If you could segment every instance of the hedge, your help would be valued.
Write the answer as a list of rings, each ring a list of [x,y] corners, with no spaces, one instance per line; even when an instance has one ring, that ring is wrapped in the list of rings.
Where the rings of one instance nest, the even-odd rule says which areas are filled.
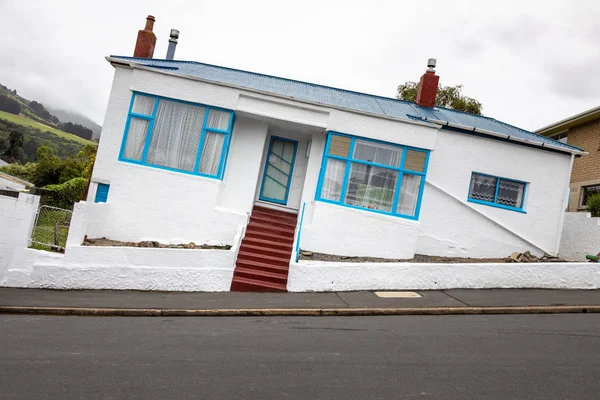
[[[74,204],[82,199],[87,185],[87,179],[80,177],[74,178],[61,184],[48,185],[42,188],[46,190],[48,196],[47,199],[47,204],[51,206],[66,209],[72,209]]]

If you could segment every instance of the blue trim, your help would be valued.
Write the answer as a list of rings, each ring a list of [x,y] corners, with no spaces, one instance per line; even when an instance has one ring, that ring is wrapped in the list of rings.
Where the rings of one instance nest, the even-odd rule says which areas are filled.
[[[300,240],[302,229],[304,215],[306,203],[303,203],[300,221],[299,225],[297,238],[296,245],[296,255],[295,259],[297,263],[299,258],[300,244]]]
[[[400,217],[407,219],[415,220],[419,219],[420,211],[430,156],[430,151],[428,150],[406,146],[378,140],[354,136],[342,133],[332,131],[328,131],[328,134],[321,167],[315,200],[323,202],[351,208],[376,213]],[[346,204],[346,198],[352,163],[362,164],[398,172],[398,175],[392,205],[391,212],[383,211]],[[400,167],[391,166],[367,161],[354,159],[355,144],[357,139],[365,141],[384,144],[403,149],[400,162]],[[340,200],[336,201],[322,198],[321,195],[329,159],[339,160],[346,162],[345,174],[340,195]],[[421,181],[414,216],[397,213],[397,206],[400,198],[403,176],[406,174],[421,176]],[[329,154],[331,139],[333,135],[351,138],[349,156],[346,158]],[[413,150],[425,153],[424,167],[423,172],[408,170],[404,168],[407,150]]]
[[[110,185],[108,184],[98,183],[97,185],[95,197],[94,203],[106,203],[109,191]]]
[[[235,118],[235,113],[231,110],[171,98],[133,91],[129,107],[128,115],[118,158],[118,161],[140,165],[192,175],[219,179],[223,179],[224,171],[228,155]],[[193,171],[189,171],[158,165],[151,164],[147,162],[147,157],[153,134],[156,120],[158,107],[161,100],[185,104],[205,108],[205,114]],[[216,175],[211,175],[198,172],[199,165],[200,165],[205,138],[207,132],[213,132],[219,134],[225,135],[218,168]],[[124,157],[128,134],[132,118],[136,118],[149,121],[143,150],[141,160],[128,159]],[[207,127],[208,120],[208,116],[211,110],[223,111],[229,113],[228,129],[224,130]],[[152,115],[146,115],[132,112],[135,96],[142,96],[155,99]]]
[[[522,213],[527,213],[524,209],[525,202],[527,190],[528,182],[507,178],[497,176],[473,171],[469,183],[467,201],[472,203],[484,205],[508,210],[514,211]],[[494,178],[496,179],[496,186],[494,198],[493,202],[483,200],[475,199],[471,197],[471,183],[473,179],[473,175],[479,175]],[[523,193],[521,203],[521,207],[514,207],[501,204],[497,203],[497,198],[499,190],[501,180],[506,181],[517,183],[523,185]]]
[[[293,176],[295,162],[298,145],[297,141],[285,138],[275,136],[271,136],[265,162],[264,170],[261,185],[259,200],[277,203],[283,205],[287,205],[289,193],[291,187]],[[268,175],[267,174],[267,170],[270,165],[269,158],[271,154],[272,145],[275,140],[278,140],[295,144],[294,145],[294,151],[289,175],[272,165],[271,166],[273,167],[282,173],[288,175],[288,179],[285,196],[284,200],[276,199],[271,198],[263,196],[263,194],[265,179]]]

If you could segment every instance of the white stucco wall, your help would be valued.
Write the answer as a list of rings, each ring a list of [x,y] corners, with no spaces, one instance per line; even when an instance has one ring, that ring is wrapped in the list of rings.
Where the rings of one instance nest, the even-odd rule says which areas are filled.
[[[8,179],[4,177],[0,174],[0,189],[19,190],[25,189],[26,185],[13,181],[15,180]]]
[[[438,136],[435,150],[431,153],[427,177],[427,182],[420,214],[420,235],[416,251],[420,254],[478,257],[496,257],[509,256],[512,252],[529,250],[538,255],[545,253],[557,254],[560,237],[570,171],[570,156],[473,136],[441,130]],[[524,206],[526,214],[484,205],[467,202],[470,180],[473,171],[528,182]]]
[[[585,255],[597,255],[600,251],[600,218],[592,218],[590,213],[580,212],[566,212],[565,217],[560,247],[559,256],[567,260],[578,261],[585,261]]]
[[[600,289],[600,263],[508,263],[472,264],[466,263],[444,264],[392,263],[355,263],[309,262],[291,263],[288,281],[288,292],[383,290],[430,290],[453,289],[530,288],[559,289]]]

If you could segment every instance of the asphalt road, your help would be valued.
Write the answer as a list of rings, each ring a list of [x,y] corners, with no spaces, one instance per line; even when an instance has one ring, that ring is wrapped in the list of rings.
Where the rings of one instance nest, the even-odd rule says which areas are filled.
[[[532,399],[600,399],[600,314],[551,315],[348,317],[232,318],[118,318],[0,316],[0,399],[262,399]]]

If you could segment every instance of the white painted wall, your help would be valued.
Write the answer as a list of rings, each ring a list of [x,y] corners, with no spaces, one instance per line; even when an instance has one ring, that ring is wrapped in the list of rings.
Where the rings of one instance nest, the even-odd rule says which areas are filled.
[[[444,264],[392,263],[354,263],[310,262],[290,263],[290,270],[287,289],[291,292],[324,291],[389,290],[429,290],[452,289],[530,288],[559,289],[600,289],[600,263],[508,263],[472,264],[466,263]]]
[[[590,213],[578,212],[566,212],[565,216],[560,247],[559,256],[567,260],[576,261],[586,261],[585,257],[587,254],[596,255],[600,252],[600,218],[592,218]]]
[[[17,191],[21,190],[26,188],[26,185],[15,181],[6,177],[5,176],[4,178],[2,173],[0,173],[0,189],[16,190]]]
[[[18,198],[11,197],[0,195],[0,287],[15,280],[23,273],[25,252],[30,243],[30,238],[39,204],[39,197],[23,193],[19,193]]]
[[[420,216],[420,236],[416,250],[419,254],[479,257],[497,257],[508,256],[514,251],[529,250],[538,255],[557,253],[562,226],[562,219],[567,199],[565,193],[568,186],[571,160],[570,156],[473,136],[441,130],[438,136],[435,150],[431,153],[425,191]],[[525,201],[526,214],[498,208],[467,202],[471,175],[474,171],[528,182]]]

